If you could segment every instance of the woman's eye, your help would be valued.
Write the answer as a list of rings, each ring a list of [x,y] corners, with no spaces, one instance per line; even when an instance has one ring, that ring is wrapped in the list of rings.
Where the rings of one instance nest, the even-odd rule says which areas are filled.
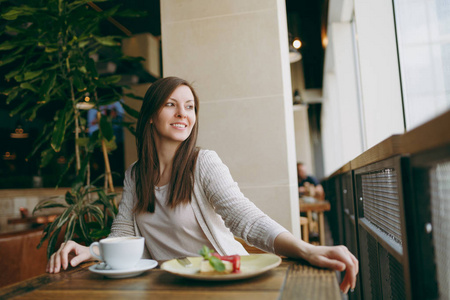
[[[174,106],[174,103],[169,102],[165,104],[167,105],[165,106]]]
[[[192,105],[188,105],[186,108],[190,110],[194,109],[194,106]]]

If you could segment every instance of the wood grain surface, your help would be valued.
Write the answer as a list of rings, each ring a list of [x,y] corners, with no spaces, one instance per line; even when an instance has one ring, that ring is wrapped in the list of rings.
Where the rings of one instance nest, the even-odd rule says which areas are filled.
[[[133,278],[119,279],[110,279],[98,274],[91,273],[87,268],[94,263],[86,263],[79,267],[56,274],[46,274],[0,289],[0,299],[137,299],[196,299],[253,299],[257,300],[274,299],[297,299],[301,297],[305,299],[341,299],[339,288],[335,272],[312,267],[300,262],[284,259],[280,266],[261,275],[250,279],[225,282],[212,282],[191,280],[174,275],[157,268],[145,272],[141,275]]]

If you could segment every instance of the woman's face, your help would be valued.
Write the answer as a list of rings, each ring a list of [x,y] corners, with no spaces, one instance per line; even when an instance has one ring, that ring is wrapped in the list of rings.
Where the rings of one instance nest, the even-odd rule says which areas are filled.
[[[157,116],[152,122],[156,129],[157,135],[161,142],[176,142],[180,143],[186,140],[190,135],[196,121],[195,106],[194,96],[191,90],[188,86],[182,85],[177,87],[163,106]]]

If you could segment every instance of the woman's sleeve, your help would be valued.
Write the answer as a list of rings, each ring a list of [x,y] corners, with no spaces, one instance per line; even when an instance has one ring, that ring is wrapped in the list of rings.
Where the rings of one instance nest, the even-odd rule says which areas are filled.
[[[215,210],[222,218],[227,226],[235,236],[240,237],[249,244],[270,252],[274,253],[274,239],[281,233],[287,230],[269,217],[258,208],[248,199],[242,193],[239,188],[237,183],[233,180],[228,168],[221,160],[215,152],[204,150],[203,154],[199,159],[199,168],[202,187],[208,200],[213,206]]]
[[[122,199],[119,205],[118,212],[113,222],[110,235],[107,237],[133,236],[135,235],[134,222],[134,215],[133,210],[135,198],[135,184],[131,177],[132,164],[125,173],[124,186],[122,195]]]

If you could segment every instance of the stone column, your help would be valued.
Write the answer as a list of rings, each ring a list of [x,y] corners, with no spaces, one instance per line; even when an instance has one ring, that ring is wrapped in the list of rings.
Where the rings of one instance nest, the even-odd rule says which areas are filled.
[[[239,185],[242,192],[262,210],[296,235],[300,237],[295,147],[287,29],[285,0],[229,0],[225,1],[197,0],[163,0],[161,5],[163,76],[178,76],[191,82],[200,96],[200,109],[199,120],[200,128],[198,145],[205,149],[215,150],[229,168],[234,179]]]

